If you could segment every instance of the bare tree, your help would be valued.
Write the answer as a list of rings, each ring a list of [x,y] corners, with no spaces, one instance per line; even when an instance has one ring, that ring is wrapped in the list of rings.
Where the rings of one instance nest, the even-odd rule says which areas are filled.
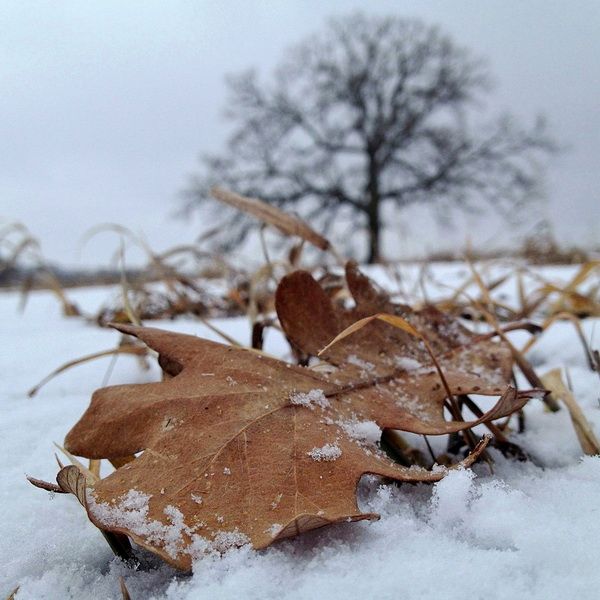
[[[485,124],[480,118],[481,101],[489,90],[486,67],[436,28],[397,17],[379,18],[357,14],[331,21],[325,30],[290,50],[269,83],[260,83],[253,71],[229,79],[230,93],[227,115],[234,128],[223,155],[203,157],[203,169],[186,192],[190,207],[204,203],[211,185],[218,184],[296,212],[327,232],[333,223],[343,221],[368,231],[370,263],[381,259],[382,211],[387,204],[400,208],[416,203],[445,208],[475,208],[487,203],[502,211],[531,199],[539,185],[539,159],[554,147],[540,119],[528,130],[507,115]],[[225,229],[229,243],[238,243],[254,224],[242,215],[232,215]]]

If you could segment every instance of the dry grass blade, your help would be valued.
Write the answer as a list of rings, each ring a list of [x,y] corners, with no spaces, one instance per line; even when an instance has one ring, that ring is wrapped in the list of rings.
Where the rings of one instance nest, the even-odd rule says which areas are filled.
[[[277,283],[277,279],[274,272],[275,268],[280,267],[287,271],[288,264],[279,261],[268,262],[261,267],[250,277],[249,284],[247,312],[251,324],[254,324],[261,313],[269,312],[270,308],[269,304],[272,302],[272,294],[269,290],[269,282],[274,283],[276,288]]]
[[[525,287],[523,277],[523,273],[522,269],[518,269],[516,275],[517,289],[518,299],[519,297],[520,311],[517,312],[521,315],[527,314],[528,307],[527,296],[525,292]]]
[[[147,255],[150,265],[155,268],[161,279],[166,286],[175,296],[179,295],[174,282],[175,278],[173,269],[164,262],[163,258],[155,254],[145,240],[140,236],[135,235],[132,231],[122,225],[110,223],[105,223],[94,227],[87,231],[80,244],[85,244],[93,237],[102,232],[111,231],[120,235],[121,243],[116,257],[122,256],[123,251],[123,239],[126,238],[130,240],[142,250]]]
[[[568,284],[564,287],[562,291],[567,292],[572,292],[576,291],[578,286],[587,280],[594,270],[600,267],[600,260],[595,260],[593,261],[589,261],[581,265],[580,269],[578,271],[573,277]]]
[[[593,297],[595,290],[588,296],[574,290],[562,289],[549,283],[543,290],[549,294],[554,292],[559,294],[559,298],[554,302],[549,311],[553,313],[568,311],[581,316],[600,316],[600,305]]]
[[[45,281],[46,285],[54,294],[62,306],[63,316],[68,317],[74,317],[81,316],[81,313],[77,306],[70,301],[58,280],[49,267],[43,275],[43,280]]]
[[[55,442],[54,444],[69,460],[72,464],[72,466],[76,467],[79,473],[83,475],[87,481],[91,484],[96,483],[101,478],[89,469],[67,450]],[[70,492],[73,493],[72,489],[63,487],[62,483],[57,480],[60,486]],[[59,472],[59,474],[65,472],[66,467]],[[70,479],[69,484],[70,486]]]
[[[224,203],[256,217],[262,221],[275,227],[284,234],[298,236],[324,251],[333,250],[330,242],[311,228],[307,223],[297,217],[289,215],[281,210],[258,199],[245,197],[219,187],[214,187],[211,191],[214,198]]]
[[[529,271],[529,275],[540,282],[543,286],[536,291],[537,297],[534,301],[527,301],[518,318],[527,316],[540,306],[554,293],[559,296],[549,308],[548,313],[568,312],[587,316],[600,315],[600,305],[597,300],[593,298],[593,293],[586,295],[577,290],[600,266],[600,260],[585,262],[566,285],[559,286],[549,281],[537,273]]]
[[[56,461],[59,468],[60,469],[64,468],[64,464],[61,461],[56,453],[54,453],[54,456]]]
[[[392,429],[384,429],[381,438],[381,443],[382,447],[387,453],[392,455],[395,461],[404,466],[408,467],[415,465],[424,468],[431,468],[432,464],[437,462],[436,457],[432,455],[430,462],[420,450],[411,447],[402,435],[400,431]]]
[[[97,352],[68,362],[62,365],[53,371],[27,392],[29,397],[33,397],[42,387],[59,374],[75,366],[98,359],[103,357],[112,356],[119,354],[127,354],[139,356],[145,356],[147,352],[146,348],[131,344],[123,344],[113,349]]]
[[[346,328],[341,332],[330,342],[317,353],[319,357],[335,344],[364,327],[371,322],[377,319],[388,323],[398,328],[403,330],[413,336],[422,339],[421,334],[409,323],[404,319],[395,315],[383,314],[379,313],[359,320]]]
[[[541,328],[545,331],[554,323],[559,320],[569,320],[575,328],[580,341],[583,347],[587,362],[591,370],[595,370],[595,362],[593,353],[585,337],[580,318],[576,315],[565,311],[553,315],[546,319]],[[531,338],[521,351],[523,354],[530,350],[539,338]]]
[[[545,387],[551,390],[554,395],[562,400],[567,407],[576,433],[583,451],[586,455],[596,455],[600,454],[600,444],[593,431],[590,424],[573,395],[563,381],[561,374],[561,370],[557,368],[550,371],[544,375],[541,379]]]
[[[69,301],[59,281],[51,268],[46,262],[42,254],[39,242],[29,231],[25,226],[19,223],[12,223],[0,230],[0,249],[6,248],[9,253],[8,257],[0,259],[0,272],[13,268],[18,268],[21,259],[29,257],[35,265],[37,271],[23,281],[21,292],[20,311],[25,308],[29,291],[36,284],[51,290],[55,294],[62,306],[64,317],[80,316],[80,312],[76,305]],[[0,255],[5,254],[0,251]],[[16,236],[16,240],[12,239]]]
[[[436,369],[447,394],[448,399],[454,404],[454,398],[446,379],[431,346],[425,336],[424,336],[407,321],[400,316],[382,313],[363,318],[349,326],[340,333],[317,354],[320,356],[329,348],[341,340],[361,329],[374,320],[378,320],[389,324],[396,328],[404,331],[412,336],[417,338],[423,343],[429,354]]]
[[[127,316],[131,323],[138,326],[141,326],[141,321],[132,306],[129,299],[129,288],[126,276],[125,259],[125,249],[123,240],[121,237],[120,246],[120,268],[121,272],[120,276],[121,282],[121,289],[124,309]]]
[[[94,459],[90,459],[88,468],[91,473],[99,479],[100,479],[101,460]]]
[[[243,344],[233,338],[216,326],[206,319],[199,317],[198,318],[199,321],[210,330],[219,336],[229,344],[233,346],[239,347],[243,347]]]
[[[523,330],[533,335],[537,334],[543,331],[543,327],[527,321],[519,321],[497,328],[504,333],[507,333],[512,331]],[[481,341],[492,338],[500,334],[495,330],[484,334],[479,335],[476,339]]]
[[[484,306],[476,302],[484,317],[489,324],[510,349],[515,361],[530,384],[535,388],[544,388],[543,383],[529,362],[525,357],[510,341],[506,335],[502,330],[495,316]],[[488,290],[480,275],[475,268],[472,262],[468,260],[468,264],[475,281],[480,289],[486,305],[490,307],[494,305]],[[544,395],[543,401],[551,412],[557,412],[561,408],[551,395]]]
[[[123,576],[119,576],[120,589],[123,600],[132,600],[128,590],[126,586],[125,581]]]
[[[6,599],[7,600],[15,600],[17,592],[19,591],[20,587],[21,586],[16,586],[9,594]]]

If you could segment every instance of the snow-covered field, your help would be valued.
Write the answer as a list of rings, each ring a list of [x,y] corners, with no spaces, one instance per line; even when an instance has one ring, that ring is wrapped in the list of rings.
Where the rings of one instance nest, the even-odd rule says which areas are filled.
[[[25,474],[52,481],[57,471],[53,442],[60,443],[87,406],[91,393],[101,385],[155,380],[160,376],[155,368],[143,372],[134,358],[121,356],[111,370],[109,358],[71,369],[45,386],[36,397],[29,399],[25,392],[61,362],[116,345],[118,333],[100,329],[80,319],[63,319],[55,299],[46,292],[33,293],[23,315],[18,312],[18,294],[0,293],[0,426],[1,470],[0,597],[4,598],[18,586],[17,599],[120,598],[119,576],[123,576],[132,598],[204,599],[229,598],[362,598],[533,599],[600,598],[600,457],[583,457],[566,409],[551,415],[538,400],[527,405],[527,431],[512,438],[535,458],[536,464],[513,462],[492,451],[496,463],[493,476],[486,464],[478,464],[472,471],[456,471],[434,486],[382,485],[374,478],[364,477],[359,490],[361,509],[381,513],[381,521],[350,523],[315,531],[259,552],[244,548],[231,551],[221,558],[209,557],[195,562],[193,575],[181,575],[165,565],[149,572],[134,572],[118,561],[73,496],[54,497],[28,484]],[[571,324],[558,323],[542,336],[529,355],[540,375],[555,367],[568,368],[574,394],[596,431],[600,433],[600,377],[590,370]],[[92,313],[111,292],[104,288],[73,291],[73,298]],[[218,341],[218,336],[196,321],[159,322],[156,326],[198,334]],[[220,319],[216,325],[245,344],[250,336],[245,319]],[[289,348],[276,332],[269,331],[265,350],[284,357]],[[600,339],[598,318],[582,322],[588,341],[596,331],[595,348]],[[456,273],[446,266],[435,274],[452,286]],[[522,346],[528,335],[519,331],[511,339]],[[553,274],[564,279],[570,270],[554,269]],[[393,285],[391,280],[379,272],[379,281]],[[434,440],[441,450],[444,441]]]

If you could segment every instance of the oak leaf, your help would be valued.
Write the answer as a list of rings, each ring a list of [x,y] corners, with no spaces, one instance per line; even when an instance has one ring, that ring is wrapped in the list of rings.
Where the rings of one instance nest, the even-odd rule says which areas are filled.
[[[194,556],[208,550],[219,550],[249,542],[256,548],[264,548],[272,542],[336,522],[378,518],[375,514],[360,512],[356,499],[356,485],[364,473],[378,474],[397,481],[418,482],[438,481],[445,474],[443,469],[431,471],[399,466],[382,453],[376,444],[379,433],[354,427],[354,421],[344,421],[337,407],[352,401],[357,391],[339,385],[315,371],[266,358],[251,351],[223,345],[195,337],[148,328],[118,325],[119,330],[137,337],[159,353],[159,363],[172,378],[160,383],[113,386],[96,391],[84,416],[67,435],[64,446],[73,454],[95,459],[115,459],[141,452],[140,456],[88,488],[85,506],[92,521],[102,530],[125,534],[178,568],[189,569]],[[469,466],[483,450],[485,441],[461,464]]]

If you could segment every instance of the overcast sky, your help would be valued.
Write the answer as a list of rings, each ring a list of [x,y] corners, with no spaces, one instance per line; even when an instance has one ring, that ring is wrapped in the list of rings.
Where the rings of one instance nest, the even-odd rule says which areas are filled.
[[[501,0],[391,1],[318,0],[166,1],[39,2],[0,0],[0,219],[23,221],[40,240],[49,259],[75,264],[106,264],[117,242],[107,234],[95,239],[77,255],[78,242],[85,229],[96,223],[117,222],[144,233],[156,249],[193,239],[203,225],[199,221],[185,222],[170,218],[177,205],[177,196],[196,167],[198,153],[220,149],[228,130],[222,112],[225,94],[224,75],[254,66],[267,74],[287,46],[320,27],[328,16],[343,14],[359,8],[375,13],[418,17],[442,27],[460,43],[487,59],[496,84],[489,111],[510,110],[529,123],[538,112],[546,114],[557,139],[569,146],[569,150],[553,161],[548,180],[548,211],[560,240],[589,243],[600,241],[600,1]],[[424,236],[409,234],[404,250],[418,249]],[[483,228],[493,237],[501,236],[501,225],[487,223]],[[465,231],[458,230],[453,238],[464,239]]]

